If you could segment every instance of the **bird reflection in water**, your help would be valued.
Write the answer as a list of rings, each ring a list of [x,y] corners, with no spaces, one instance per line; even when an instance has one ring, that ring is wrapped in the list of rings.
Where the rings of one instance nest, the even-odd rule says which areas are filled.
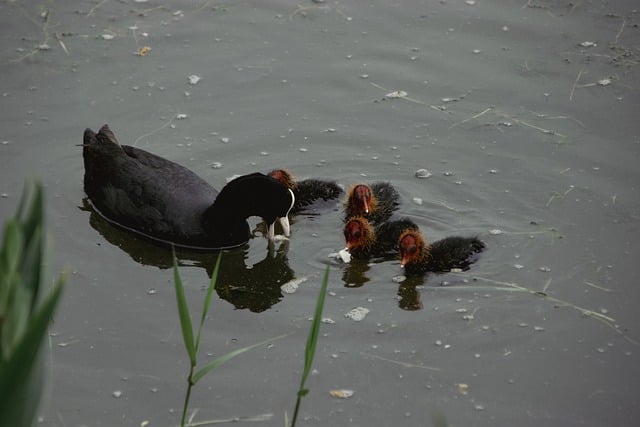
[[[223,250],[223,256],[215,289],[220,297],[233,305],[238,309],[247,309],[253,312],[263,312],[282,300],[283,296],[280,286],[296,278],[288,263],[288,240],[284,240],[277,248],[270,241],[266,257],[260,261],[250,266],[246,264],[249,253],[249,244],[232,249]],[[123,250],[135,261],[141,264],[155,266],[161,269],[168,269],[173,267],[172,251],[167,247],[156,245],[145,239],[131,234],[112,225],[93,211],[85,200],[82,209],[90,212],[90,225],[112,244]],[[219,252],[196,252],[175,250],[179,266],[204,268],[211,278]]]
[[[427,276],[424,275],[420,276],[412,276],[408,277],[400,283],[397,290],[398,300],[398,304],[401,309],[409,311],[417,311],[423,308],[419,287],[425,284]],[[387,261],[390,259],[380,259],[375,261],[364,259],[358,259],[352,258],[350,262],[344,265],[342,279],[345,287],[352,288],[358,288],[363,286],[371,280],[367,274],[371,267],[372,263]]]

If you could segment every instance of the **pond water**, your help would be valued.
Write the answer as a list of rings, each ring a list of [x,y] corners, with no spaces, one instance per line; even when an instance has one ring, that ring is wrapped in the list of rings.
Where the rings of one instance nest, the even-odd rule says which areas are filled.
[[[560,426],[635,425],[640,418],[637,391],[640,381],[637,263],[640,216],[640,74],[640,18],[635,1],[490,0],[394,1],[97,1],[1,2],[2,47],[0,219],[14,213],[25,179],[40,178],[46,187],[52,273],[67,269],[70,278],[51,330],[50,381],[40,414],[42,426],[167,426],[179,423],[188,370],[175,301],[170,253],[108,225],[86,207],[83,190],[82,132],[108,123],[119,140],[183,164],[220,189],[230,176],[285,166],[299,177],[334,179],[345,187],[355,182],[390,181],[402,195],[401,214],[415,220],[431,241],[454,234],[479,236],[488,247],[470,270],[398,283],[399,261],[342,264],[329,256],[343,247],[341,202],[292,218],[292,236],[271,254],[262,236],[224,254],[218,289],[203,333],[200,362],[271,337],[290,335],[235,358],[195,385],[190,402],[198,420],[266,416],[261,425],[280,426],[292,413],[303,364],[306,337],[325,266],[331,264],[329,289],[314,366],[298,425],[430,425],[434,414],[442,413],[451,425]],[[194,318],[198,318],[216,254],[180,254],[181,272]],[[356,306],[370,310],[359,323],[344,316]],[[293,294],[283,293],[279,286],[294,279],[299,287]],[[350,399],[334,398],[330,390],[354,390]],[[422,167],[433,174],[428,180],[414,177]],[[407,92],[400,99],[386,96],[394,91]]]

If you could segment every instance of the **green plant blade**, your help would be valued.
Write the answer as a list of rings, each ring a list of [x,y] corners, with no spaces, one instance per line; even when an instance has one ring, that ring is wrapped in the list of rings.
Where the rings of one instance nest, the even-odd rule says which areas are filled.
[[[265,340],[255,344],[242,348],[233,351],[217,358],[211,361],[205,365],[194,374],[192,378],[192,383],[195,384],[206,375],[213,370],[219,366],[235,357],[252,349],[266,344],[276,340],[281,339],[289,335],[291,334],[289,333]]]
[[[183,340],[192,366],[195,366],[196,362],[196,351],[194,341],[193,330],[190,318],[190,315],[184,291],[184,287],[179,273],[176,256],[174,249],[173,256],[174,282],[175,290],[180,322],[183,336]]]
[[[43,255],[45,251],[43,230],[42,226],[36,226],[32,228],[32,233],[22,255],[23,259],[21,269],[21,280],[31,292],[31,309],[34,308],[38,300],[39,291],[41,280],[43,267]]]
[[[329,278],[330,267],[327,266],[317,301],[313,320],[305,348],[305,361],[303,373],[301,381],[301,390],[303,388],[312,366],[313,359],[315,354],[321,320],[326,294]]]
[[[26,236],[32,236],[35,228],[40,227],[44,224],[44,203],[43,192],[41,184],[38,181],[34,187],[34,193],[31,199],[29,207],[25,215],[20,215],[19,218],[24,222],[24,231]],[[21,217],[25,216],[25,218]]]
[[[199,348],[201,333],[210,305],[212,295],[216,285],[222,256],[222,252],[220,252],[217,259],[212,275],[209,286],[206,293],[203,308],[200,324],[198,330],[196,339],[195,348],[196,354]]]
[[[10,359],[3,363],[0,372],[0,396],[4,396],[0,401],[0,425],[6,426],[15,425],[30,425],[32,422],[26,423],[24,417],[30,416],[32,420],[36,413],[27,414],[27,405],[35,405],[39,399],[40,387],[34,390],[30,385],[34,375],[36,362],[40,354],[40,348],[64,285],[64,280],[60,279],[48,296],[32,315],[27,329],[12,353]],[[37,391],[38,396],[27,396],[27,394]]]
[[[20,224],[15,219],[11,219],[6,223],[4,231],[4,242],[2,250],[2,259],[3,275],[13,274],[18,268],[20,261],[20,257],[24,248],[23,236],[21,232]]]

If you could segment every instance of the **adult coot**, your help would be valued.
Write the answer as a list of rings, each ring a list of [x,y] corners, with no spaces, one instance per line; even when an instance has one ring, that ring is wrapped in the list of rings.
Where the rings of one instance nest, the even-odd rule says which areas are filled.
[[[85,171],[84,180],[84,189],[94,209],[109,222],[158,242],[196,250],[207,250],[234,247],[246,243],[251,236],[246,218],[259,215],[268,225],[268,237],[273,238],[275,221],[279,219],[285,235],[289,234],[288,212],[296,201],[292,191],[275,179],[260,173],[255,173],[239,177],[230,182],[219,192],[198,176],[184,167],[161,157],[137,148],[119,144],[110,128],[106,124],[96,133],[89,129],[84,132],[83,154]]]

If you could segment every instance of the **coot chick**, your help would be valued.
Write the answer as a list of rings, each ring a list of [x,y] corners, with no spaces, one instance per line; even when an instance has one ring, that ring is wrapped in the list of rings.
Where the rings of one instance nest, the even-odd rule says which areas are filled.
[[[109,222],[157,242],[197,250],[207,250],[234,247],[246,243],[251,236],[246,218],[259,215],[269,226],[268,236],[273,238],[275,221],[279,218],[285,234],[290,233],[287,215],[295,200],[293,193],[278,181],[261,173],[255,173],[239,177],[230,182],[219,192],[198,176],[181,165],[135,147],[120,145],[108,126],[104,125],[96,134],[90,128],[84,131],[83,155],[85,171],[84,180],[84,189],[94,209]]]
[[[364,258],[394,255],[398,253],[398,243],[401,233],[407,230],[418,230],[418,226],[411,220],[404,218],[392,221],[385,222],[375,227],[371,225],[367,219],[361,216],[357,216],[350,219],[346,224],[344,228],[344,235],[346,243],[346,250],[355,258],[363,259]]]
[[[397,208],[399,204],[399,194],[395,188],[388,182],[378,182],[370,185],[364,184],[355,184],[349,189],[347,199],[345,203],[345,222],[355,216],[364,216],[373,224],[380,224],[389,219]]]
[[[399,236],[398,243],[401,263],[407,274],[422,274],[428,271],[435,272],[447,272],[454,268],[459,268],[466,271],[475,260],[475,256],[485,248],[485,244],[476,237],[467,237],[453,236],[442,239],[431,244],[427,243],[419,230],[406,230]]]
[[[290,172],[284,169],[276,169],[268,173],[268,175],[278,180],[288,188],[292,190],[295,196],[295,202],[290,213],[297,213],[304,210],[320,200],[327,201],[339,198],[343,191],[341,187],[334,181],[330,181],[315,179],[306,179],[298,181]]]

